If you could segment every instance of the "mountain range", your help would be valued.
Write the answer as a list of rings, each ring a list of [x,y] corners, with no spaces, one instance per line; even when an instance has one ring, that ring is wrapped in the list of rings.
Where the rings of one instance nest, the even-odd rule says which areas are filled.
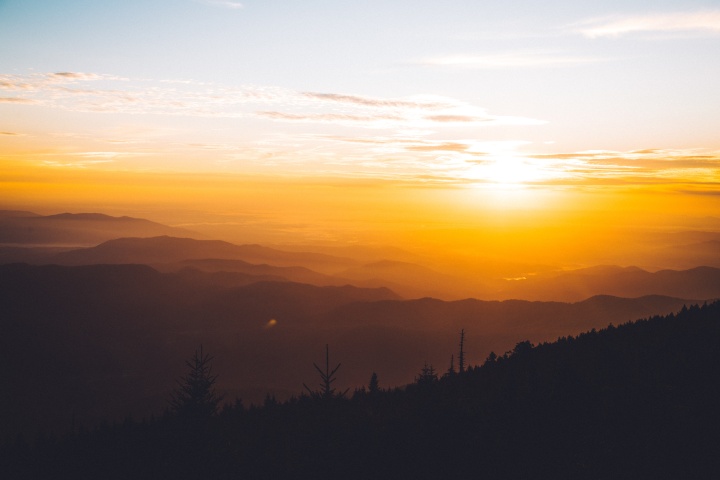
[[[429,298],[404,301],[387,288],[368,289],[349,286],[316,286],[292,282],[254,282],[240,286],[219,285],[212,272],[189,270],[165,274],[145,265],[100,265],[74,266],[13,264],[0,266],[0,348],[12,361],[0,365],[6,386],[0,407],[3,432],[33,431],[44,426],[56,429],[66,428],[73,418],[91,423],[127,415],[141,416],[162,410],[187,355],[201,343],[216,356],[216,368],[222,379],[219,385],[229,396],[239,396],[250,402],[260,402],[269,391],[282,399],[297,392],[314,372],[312,364],[318,361],[327,343],[343,366],[339,386],[353,387],[365,383],[370,372],[375,371],[386,385],[402,384],[412,378],[426,361],[440,370],[446,368],[457,345],[459,331],[465,328],[468,362],[480,363],[492,349],[500,354],[522,339],[537,342],[633,319],[677,310],[693,300],[654,296],[631,299],[603,296],[576,303],[466,300],[449,302]]]
[[[720,298],[720,268],[703,266],[685,270],[662,270],[655,272],[649,272],[636,267],[598,266],[559,273],[545,274],[519,279],[506,281],[506,286],[497,293],[500,298],[522,298],[532,300],[543,300],[554,299],[564,301],[579,301],[593,295],[602,294],[631,297],[653,294],[705,299]]]
[[[149,237],[167,235],[182,237],[203,238],[201,234],[186,229],[169,226],[143,219],[125,216],[115,217],[99,213],[66,213],[50,215],[40,215],[32,212],[0,210],[0,246],[47,247],[67,247],[92,246],[108,240],[123,237]]]
[[[107,264],[146,264],[163,271],[176,271],[189,267],[208,272],[216,272],[216,282],[223,283],[246,284],[255,280],[291,281],[321,286],[350,284],[368,288],[387,287],[406,298],[434,297],[449,300],[468,298],[501,299],[517,299],[576,302],[598,294],[629,297],[660,295],[682,298],[709,299],[720,298],[720,268],[701,266],[685,270],[664,270],[650,272],[637,267],[601,266],[564,271],[548,271],[511,279],[486,278],[472,279],[446,274],[420,264],[394,260],[386,260],[364,263],[356,259],[309,251],[289,251],[258,245],[236,245],[225,241],[159,236],[144,238],[121,238],[109,240],[92,247],[64,249],[6,247],[0,250],[0,263],[23,262],[39,264],[78,265]]]
[[[332,248],[264,246],[205,239],[192,233],[141,219],[93,214],[38,215],[28,212],[0,211],[0,322],[0,347],[11,362],[0,363],[0,372],[8,383],[0,398],[0,430],[9,434],[42,430],[62,431],[74,420],[90,422],[161,412],[189,353],[202,344],[215,355],[222,391],[258,403],[270,393],[282,399],[298,392],[328,344],[343,367],[338,386],[350,388],[367,383],[369,372],[376,372],[385,386],[406,384],[426,362],[442,372],[448,365],[464,328],[468,362],[481,363],[491,351],[501,354],[520,341],[545,342],[595,328],[679,310],[684,305],[720,297],[720,269],[705,264],[684,270],[648,270],[610,265],[570,270],[546,269],[512,279],[483,277],[468,279],[439,264],[425,265],[422,257],[393,248]],[[714,242],[712,234],[695,233],[693,241]]]

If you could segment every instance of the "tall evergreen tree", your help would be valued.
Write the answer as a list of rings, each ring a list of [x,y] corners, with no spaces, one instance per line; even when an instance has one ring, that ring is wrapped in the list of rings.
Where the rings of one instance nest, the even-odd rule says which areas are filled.
[[[317,364],[313,363],[321,378],[320,390],[311,390],[305,383],[303,385],[313,398],[327,400],[344,397],[349,389],[347,389],[343,392],[338,392],[331,386],[336,380],[335,374],[341,366],[341,362],[332,370],[330,370],[329,364],[329,348],[326,343],[326,360],[325,371],[322,370]]]
[[[378,378],[376,372],[373,372],[371,376],[371,377],[368,388],[370,394],[374,394],[380,391],[379,386]]]
[[[431,384],[437,381],[437,373],[434,368],[432,364],[425,362],[423,367],[420,373],[415,380],[417,384],[422,385],[426,385]]]
[[[456,374],[454,363],[454,354],[451,354],[451,358],[449,368],[447,372],[446,371],[446,376],[452,376]]]
[[[464,329],[462,329],[460,334],[459,355],[458,361],[459,363],[459,373],[462,373],[461,374],[465,372],[465,362],[464,339]]]
[[[211,364],[214,357],[204,353],[202,345],[196,350],[193,358],[185,362],[189,372],[178,380],[178,386],[172,394],[171,404],[172,410],[182,417],[198,419],[208,418],[216,414],[221,397],[216,392],[214,387],[218,375],[213,375]]]

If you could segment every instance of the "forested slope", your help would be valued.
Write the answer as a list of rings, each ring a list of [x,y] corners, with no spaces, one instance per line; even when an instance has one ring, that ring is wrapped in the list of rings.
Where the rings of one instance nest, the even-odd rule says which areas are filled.
[[[15,478],[58,478],[58,474],[76,478],[542,478],[562,479],[636,478],[716,478],[720,461],[720,385],[718,371],[720,363],[720,303],[684,309],[677,314],[651,318],[534,346],[528,342],[519,342],[511,353],[490,356],[482,365],[434,376],[427,368],[407,387],[388,390],[369,388],[341,395],[302,396],[280,404],[269,397],[262,407],[244,408],[241,402],[225,406],[216,416],[190,417],[171,412],[158,419],[124,424],[42,441],[33,447],[22,441],[4,447],[0,468]]]

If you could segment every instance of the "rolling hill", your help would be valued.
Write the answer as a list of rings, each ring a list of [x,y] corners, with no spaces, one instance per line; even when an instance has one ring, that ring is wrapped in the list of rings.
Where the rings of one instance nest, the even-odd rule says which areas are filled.
[[[217,240],[199,240],[166,236],[148,238],[121,238],[105,242],[97,246],[59,253],[52,258],[52,262],[65,265],[114,264],[128,263],[157,265],[183,262],[187,260],[205,260],[212,259],[239,260],[254,264],[266,264],[283,267],[302,266],[323,272],[334,272],[355,264],[354,260],[317,253],[295,252],[288,252],[257,245],[239,245]]]
[[[108,240],[123,237],[148,237],[168,235],[197,238],[204,238],[201,234],[185,229],[172,227],[144,219],[125,216],[115,217],[98,213],[66,213],[42,216],[31,212],[0,211],[0,245],[21,246],[52,246],[56,247],[69,246],[87,246],[96,245]]]
[[[698,267],[686,270],[662,270],[655,272],[649,272],[637,267],[597,266],[558,274],[545,274],[520,280],[506,281],[504,288],[497,293],[500,298],[521,298],[531,300],[544,300],[579,301],[594,295],[610,295],[632,297],[648,295],[662,295],[686,298],[707,299],[720,298],[720,268],[708,267]]]
[[[718,433],[720,388],[717,378],[720,301],[707,305],[683,308],[678,313],[643,319],[535,345],[528,341],[517,342],[512,350],[463,370],[432,373],[426,364],[413,381],[398,388],[386,388],[374,374],[369,386],[350,393],[294,397],[284,402],[268,396],[262,405],[249,407],[238,401],[226,403],[215,416],[212,392],[215,360],[206,356],[205,373],[188,361],[192,373],[179,385],[189,385],[190,378],[210,378],[208,386],[181,400],[182,407],[158,417],[103,425],[93,429],[75,428],[59,438],[42,437],[33,444],[20,440],[0,446],[0,467],[13,478],[232,478],[321,478],[331,476],[351,479],[384,478],[502,478],[643,479],[714,478],[720,466]]]
[[[17,264],[0,266],[0,348],[11,361],[0,364],[6,387],[0,403],[0,430],[9,433],[67,429],[73,418],[93,425],[105,418],[120,418],[129,414],[140,416],[162,410],[188,353],[201,344],[214,354],[223,392],[259,403],[269,391],[284,399],[302,389],[302,383],[315,375],[312,366],[328,343],[344,366],[339,386],[353,387],[365,383],[369,372],[376,371],[386,386],[402,384],[414,376],[425,361],[443,371],[456,347],[459,328],[465,328],[468,363],[481,363],[491,350],[502,353],[521,340],[542,341],[631,319],[677,310],[689,301],[656,296],[628,300],[602,296],[578,303],[467,300],[450,302],[432,299],[402,300],[386,288],[366,289],[348,286],[321,287],[290,282],[253,282],[239,286],[219,285],[212,272],[190,271],[163,273],[144,265],[36,266]]]

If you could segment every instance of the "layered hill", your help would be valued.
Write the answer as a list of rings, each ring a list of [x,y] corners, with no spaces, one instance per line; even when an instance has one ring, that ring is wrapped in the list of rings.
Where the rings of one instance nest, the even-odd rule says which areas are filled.
[[[51,215],[40,215],[30,212],[2,210],[0,214],[0,245],[25,246],[52,246],[56,247],[96,245],[105,241],[121,237],[148,237],[168,235],[197,238],[202,238],[201,234],[182,228],[172,227],[144,219],[125,216],[115,217],[99,213],[66,213]]]
[[[289,252],[254,244],[248,245],[238,245],[218,240],[199,240],[166,236],[149,238],[121,238],[108,241],[94,247],[74,250],[60,253],[51,258],[50,262],[67,265],[112,264],[126,264],[131,263],[157,265],[179,263],[189,260],[239,260],[254,264],[266,264],[283,267],[304,266],[323,272],[334,272],[355,264],[355,260],[317,253],[301,252]],[[238,265],[230,265],[230,269],[237,269]],[[205,263],[203,267],[208,268],[209,264]]]
[[[282,398],[298,392],[314,373],[312,364],[320,360],[325,344],[330,344],[343,364],[342,384],[348,388],[366,383],[368,371],[376,371],[387,385],[403,384],[426,362],[445,370],[456,347],[460,327],[467,331],[468,362],[481,362],[491,350],[502,353],[521,340],[542,341],[635,318],[677,310],[690,301],[663,297],[629,299],[602,296],[578,303],[509,301],[503,302],[419,300],[405,301],[389,290],[339,286],[320,287],[292,282],[252,281],[241,285],[216,281],[216,273],[189,270],[167,274],[143,265],[37,266],[17,264],[0,266],[0,348],[14,361],[0,365],[7,387],[2,402],[2,430],[10,433],[41,428],[63,429],[74,419],[89,422],[162,410],[188,353],[201,344],[216,355],[222,390],[250,401],[261,401],[269,391]]]
[[[380,388],[375,375],[367,386],[344,397],[338,394],[296,397],[281,403],[269,396],[261,406],[249,408],[237,401],[222,408],[218,415],[191,415],[182,410],[150,421],[131,421],[67,435],[58,441],[41,441],[32,446],[22,441],[0,448],[0,467],[14,478],[178,478],[303,478],[338,477],[352,479],[383,478],[501,478],[643,479],[714,478],[720,466],[718,428],[720,424],[720,383],[716,382],[720,351],[720,302],[683,308],[680,312],[591,331],[536,345],[522,340],[503,356],[492,355],[481,364],[439,375],[425,366],[413,382],[400,388]]]
[[[34,263],[69,265],[115,264],[146,264],[165,271],[176,271],[189,267],[208,272],[226,272],[216,276],[218,282],[226,281],[236,284],[250,283],[254,276],[258,280],[285,280],[321,286],[352,284],[361,287],[388,287],[406,298],[436,297],[445,299],[478,298],[577,302],[596,295],[631,297],[657,295],[706,300],[720,297],[720,268],[698,267],[686,270],[665,270],[651,272],[635,267],[601,266],[561,272],[549,272],[510,280],[474,279],[470,281],[442,273],[415,263],[386,260],[364,264],[354,259],[313,252],[289,251],[257,245],[237,245],[223,241],[161,236],[146,238],[121,238],[107,241],[96,246],[59,252],[45,252],[43,256],[34,258]],[[238,280],[244,274],[245,280]]]
[[[439,264],[437,259],[422,258],[400,249],[388,247],[355,246],[324,248],[312,245],[274,248],[252,244],[234,244],[222,241],[204,239],[197,233],[138,218],[110,216],[98,213],[40,215],[30,212],[2,210],[0,214],[0,263],[24,262],[38,264],[86,265],[95,264],[147,264],[165,271],[176,271],[189,267],[219,274],[214,277],[218,283],[241,285],[257,280],[290,281],[322,286],[351,284],[361,287],[387,287],[406,298],[435,297],[450,301],[464,298],[507,299],[576,302],[597,295],[632,297],[651,295],[704,299],[720,297],[720,269],[717,245],[720,234],[712,231],[684,231],[659,234],[647,239],[647,245],[635,260],[641,264],[653,264],[645,256],[654,256],[660,261],[680,256],[686,260],[668,263],[692,266],[687,269],[650,271],[635,267],[604,266],[557,272],[557,267],[545,266],[526,267],[534,273],[518,273],[516,265],[509,279],[500,278],[502,268],[481,262],[472,268],[478,272],[460,271],[455,266]]]
[[[497,293],[500,298],[521,298],[531,300],[579,301],[598,294],[632,297],[648,295],[663,295],[702,299],[720,298],[720,268],[703,266],[685,270],[663,270],[651,272],[635,267],[598,266],[559,273],[542,275],[506,281],[504,285]]]

